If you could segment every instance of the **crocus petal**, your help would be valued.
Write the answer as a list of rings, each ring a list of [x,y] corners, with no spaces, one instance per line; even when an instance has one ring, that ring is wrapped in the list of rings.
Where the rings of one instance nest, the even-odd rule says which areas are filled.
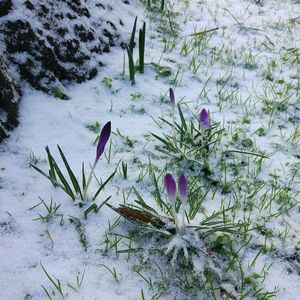
[[[181,200],[182,199],[186,199],[187,197],[187,182],[186,178],[184,174],[183,174],[179,177],[178,184],[179,192]]]
[[[199,120],[201,129],[204,129],[205,130],[210,128],[211,126],[208,113],[206,109],[204,108],[203,108],[200,113],[199,116]]]
[[[96,153],[96,162],[97,162],[104,151],[105,146],[110,136],[111,132],[111,123],[109,120],[104,126],[100,134],[99,140]]]
[[[169,173],[168,172],[165,176],[164,180],[165,184],[165,188],[167,193],[168,198],[172,201],[172,200],[176,199],[176,183],[174,177]]]
[[[171,105],[174,106],[175,104],[175,97],[174,92],[172,88],[169,88],[169,97]]]

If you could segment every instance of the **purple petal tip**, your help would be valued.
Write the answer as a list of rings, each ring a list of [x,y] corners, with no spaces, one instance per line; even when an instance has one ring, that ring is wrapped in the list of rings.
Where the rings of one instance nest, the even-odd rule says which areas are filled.
[[[169,96],[171,105],[175,105],[175,97],[173,88],[169,88]]]
[[[210,128],[211,126],[208,113],[206,109],[204,108],[203,108],[200,113],[199,116],[200,127],[205,130]]]
[[[168,198],[171,200],[176,198],[176,183],[174,177],[169,173],[168,172],[165,176],[164,180],[165,184],[165,188],[167,193]]]
[[[100,134],[99,140],[96,153],[96,160],[97,162],[104,151],[105,146],[110,136],[111,132],[111,123],[109,120],[104,126]]]
[[[179,192],[181,199],[186,199],[187,197],[187,182],[186,178],[184,174],[182,174],[179,178],[178,182]]]

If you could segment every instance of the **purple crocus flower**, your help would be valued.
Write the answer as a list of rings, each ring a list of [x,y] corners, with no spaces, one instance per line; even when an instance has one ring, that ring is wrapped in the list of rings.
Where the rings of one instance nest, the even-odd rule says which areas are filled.
[[[170,102],[172,106],[175,106],[175,97],[173,88],[169,88],[169,96]]]
[[[169,173],[167,173],[164,179],[165,187],[167,194],[168,197],[171,202],[175,202],[176,196],[176,183],[173,176]]]
[[[84,189],[83,194],[84,199],[87,199],[87,196],[88,188],[92,178],[92,176],[96,167],[97,163],[104,151],[105,147],[106,144],[110,136],[111,132],[111,123],[110,121],[106,123],[102,129],[99,137],[99,141],[97,146],[96,155],[95,161],[88,178]]]
[[[176,227],[176,232],[178,232],[178,227],[176,211],[176,183],[174,177],[169,173],[167,173],[164,179],[165,187],[168,198],[172,205],[172,212],[174,219],[174,220]]]
[[[104,126],[100,134],[99,139],[99,140],[96,152],[96,156],[95,163],[99,160],[100,156],[103,154],[105,146],[110,136],[111,132],[111,123],[109,120]]]
[[[200,113],[199,116],[200,128],[205,130],[211,128],[211,124],[210,122],[208,113],[206,109],[204,108],[203,108]]]
[[[180,174],[182,175],[180,176],[178,182],[179,194],[181,199],[184,200],[187,198],[187,182],[186,178],[184,174]]]

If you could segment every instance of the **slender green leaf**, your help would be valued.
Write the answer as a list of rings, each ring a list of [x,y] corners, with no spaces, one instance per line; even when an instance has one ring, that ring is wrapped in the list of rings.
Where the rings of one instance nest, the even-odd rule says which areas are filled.
[[[69,195],[68,192],[62,184],[52,178],[40,169],[34,165],[30,164],[31,168],[32,167],[41,174],[48,179],[54,184],[56,185],[54,186],[58,186]]]
[[[146,28],[146,24],[144,21],[143,26],[143,28],[139,30],[139,69],[140,73],[144,73],[144,63],[145,45],[145,40]]]
[[[182,125],[183,125],[184,129],[184,131],[187,131],[188,130],[186,122],[182,112],[180,104],[178,104],[178,109]]]
[[[104,200],[98,207],[97,204],[93,203],[89,208],[84,211],[84,214],[86,220],[88,214],[93,211],[96,213],[98,213],[98,212],[103,206],[105,204],[110,200],[111,196],[110,196]]]
[[[134,192],[138,199],[139,200],[134,201],[143,207],[144,209],[148,210],[157,214],[156,210],[146,204],[144,200],[138,192],[134,186],[133,188]]]
[[[84,190],[86,187],[86,179],[85,174],[84,161],[82,164],[82,189]]]
[[[73,200],[75,200],[75,196],[69,184],[63,175],[55,160],[53,158],[53,165],[57,175],[59,178],[63,186],[64,186],[67,193]]]
[[[135,69],[134,64],[133,57],[132,53],[128,47],[127,48],[128,59],[129,65],[129,73],[130,79],[132,83],[133,85],[135,81]]]
[[[175,149],[173,145],[173,142],[168,141],[166,137],[166,139],[164,139],[161,137],[160,137],[153,133],[151,133],[151,135],[160,141],[169,149],[171,148],[173,150]]]
[[[51,154],[48,146],[45,147],[45,148],[48,158],[49,165],[50,169],[49,172],[49,176],[55,180],[56,180],[56,176],[55,171],[53,164],[53,158]]]
[[[43,265],[40,263],[41,266],[45,274],[49,280],[53,285],[55,288],[60,294],[60,295],[64,297],[64,296],[61,289],[61,284],[59,280],[57,279],[56,278],[56,283],[47,272]]]
[[[117,171],[116,169],[108,178],[99,188],[95,194],[93,198],[93,200],[95,200],[99,194],[106,185],[114,176]]]
[[[154,173],[153,173],[152,177],[155,189],[155,195],[156,195],[155,199],[157,203],[161,208],[161,209],[165,208],[168,213],[170,210],[170,209],[166,203],[162,200],[158,185],[157,179]]]
[[[133,27],[130,39],[129,45],[129,49],[131,53],[133,53],[134,43],[136,30],[137,20],[138,17],[136,16]]]
[[[80,196],[82,200],[83,198],[82,193],[78,182],[73,172],[70,167],[64,154],[62,150],[59,145],[57,145],[58,149],[64,163],[70,178],[76,193],[78,193]]]
[[[88,214],[93,211],[96,212],[98,207],[97,204],[93,203],[90,207],[85,210],[84,213],[85,219],[86,219]]]
[[[229,149],[227,150],[226,151],[226,152],[237,153],[246,154],[260,157],[264,158],[268,158],[270,157],[262,154],[251,152],[241,150],[235,149]]]
[[[41,285],[49,300],[52,300],[52,298],[46,288],[42,285]]]

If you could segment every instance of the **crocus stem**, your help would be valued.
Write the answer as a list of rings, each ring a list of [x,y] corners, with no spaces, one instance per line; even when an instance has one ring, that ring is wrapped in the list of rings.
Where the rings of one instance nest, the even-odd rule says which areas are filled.
[[[181,224],[180,233],[183,234],[185,233],[186,224],[185,223],[185,210],[187,199],[184,199],[182,203],[182,222]]]
[[[204,131],[201,127],[201,126],[199,122],[199,127],[198,127],[201,134],[200,135],[200,144],[203,145],[203,139]]]
[[[175,127],[175,114],[174,107],[172,104],[172,122],[173,120],[172,127],[172,134],[175,147],[176,145]]]
[[[96,159],[92,168],[88,178],[86,184],[85,188],[83,192],[83,198],[85,199],[87,198],[87,194],[88,188],[92,178],[97,162],[97,161]]]
[[[175,203],[176,203],[176,198],[174,199],[172,199],[172,212],[174,219],[174,220],[176,227],[176,233],[180,232],[179,231],[178,223],[177,218]]]

